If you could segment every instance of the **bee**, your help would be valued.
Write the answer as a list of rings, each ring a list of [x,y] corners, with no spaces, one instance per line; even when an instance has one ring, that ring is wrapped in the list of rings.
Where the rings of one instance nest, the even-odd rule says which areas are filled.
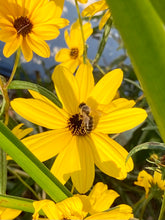
[[[85,104],[86,103],[82,103],[79,105],[80,113],[80,117],[81,115],[83,125],[86,132],[86,133],[90,133],[92,131],[93,127],[93,118],[94,117],[90,116],[91,111],[90,107]]]

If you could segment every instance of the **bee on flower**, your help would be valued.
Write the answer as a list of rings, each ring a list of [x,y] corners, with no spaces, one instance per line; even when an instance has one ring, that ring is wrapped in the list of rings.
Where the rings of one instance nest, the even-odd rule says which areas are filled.
[[[78,69],[75,76],[65,67],[60,65],[56,67],[52,76],[56,92],[63,107],[59,108],[52,102],[37,92],[30,91],[33,97],[28,99],[22,98],[17,98],[11,101],[12,108],[20,115],[30,121],[41,126],[48,128],[49,130],[42,133],[33,135],[22,140],[23,143],[37,156],[39,160],[44,161],[57,155],[51,171],[64,185],[70,176],[74,186],[80,193],[84,193],[89,190],[93,183],[95,175],[95,165],[104,173],[120,180],[126,178],[128,172],[133,169],[133,162],[131,158],[125,163],[128,152],[118,143],[107,135],[123,132],[132,128],[143,122],[147,116],[146,111],[139,108],[132,108],[135,104],[134,100],[129,100],[122,98],[114,99],[114,98],[123,78],[123,73],[121,69],[116,69],[108,73],[94,86],[93,69],[89,63],[87,64],[81,64]],[[92,116],[92,126],[90,123],[91,118]],[[85,117],[89,118],[86,121]]]
[[[33,51],[40,56],[46,58],[50,56],[50,49],[48,45],[44,40],[51,40],[56,38],[60,34],[59,29],[64,27],[69,24],[68,20],[59,17],[61,16],[64,2],[64,0],[58,1],[38,0],[34,1],[24,0],[17,1],[13,0],[2,0],[0,7],[0,40],[6,43],[3,49],[3,53],[5,57],[10,57],[17,49],[21,48],[25,59],[29,61],[33,58]]]

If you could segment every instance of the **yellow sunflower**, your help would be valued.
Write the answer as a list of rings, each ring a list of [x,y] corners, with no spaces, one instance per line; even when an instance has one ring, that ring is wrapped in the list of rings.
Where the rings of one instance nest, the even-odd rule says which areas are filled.
[[[11,105],[14,110],[23,117],[34,123],[52,130],[50,130],[39,134],[33,135],[22,140],[25,145],[42,161],[44,161],[58,154],[58,155],[52,167],[51,171],[63,184],[71,177],[73,184],[80,193],[84,193],[90,189],[94,180],[95,171],[94,164],[103,172],[110,176],[118,179],[122,179],[126,178],[128,172],[133,169],[133,163],[131,157],[125,165],[125,162],[128,152],[119,144],[107,135],[110,134],[119,133],[130,129],[138,125],[144,121],[147,116],[145,110],[138,108],[131,108],[135,103],[122,98],[114,100],[113,99],[122,81],[123,77],[122,70],[118,69],[112,71],[108,73],[94,86],[94,80],[92,72],[92,68],[90,64],[81,64],[75,76],[66,68],[62,66],[57,66],[54,71],[52,77],[58,97],[62,103],[63,108],[58,107],[48,99],[36,92],[31,92],[33,98],[30,99],[18,98],[11,101]]]
[[[138,180],[134,182],[134,184],[145,188],[146,196],[147,198],[150,190],[151,189],[153,189],[154,192],[156,189],[157,193],[158,191],[162,191],[162,193],[165,189],[165,180],[162,180],[162,174],[157,171],[155,171],[153,176],[149,174],[144,170],[142,170],[139,174],[137,179]]]
[[[61,66],[62,65],[70,69],[72,73],[74,73],[76,69],[83,61],[83,56],[82,58],[84,47],[83,41],[82,39],[82,35],[79,23],[78,19],[77,22],[73,23],[71,27],[70,34],[70,36],[67,30],[65,30],[64,35],[65,40],[68,47],[69,48],[63,48],[56,54],[55,59],[57,62],[61,62]],[[83,29],[84,37],[85,41],[89,38],[93,31],[93,30],[90,23],[86,23],[83,25]]]
[[[114,201],[119,195],[113,190],[108,190],[106,185],[100,182],[94,186],[94,187],[89,195],[90,196],[80,195],[74,195],[73,197],[65,199],[65,200],[56,204],[52,201],[48,200],[37,201],[33,202],[33,205],[35,209],[35,212],[33,216],[33,220],[38,220],[39,216],[38,212],[42,209],[45,214],[48,218],[49,219],[60,219],[58,220],[67,219],[80,219],[78,220],[85,219],[87,220],[92,219],[96,219],[127,220],[133,217],[132,210],[130,206],[123,204],[116,207],[113,207],[113,209],[109,211],[107,211]],[[95,210],[94,214],[93,212],[92,214],[91,210]],[[90,216],[88,218],[87,216],[89,212]]]
[[[64,0],[51,1],[45,0],[18,0],[20,1],[12,0],[1,0],[0,9],[0,40],[6,43],[3,50],[4,57],[9,57],[20,47],[26,60],[29,61],[33,58],[33,51],[38,55],[46,58],[50,56],[50,50],[48,45],[44,40],[50,40],[56,38],[59,34],[59,28],[62,28],[69,24],[67,19],[60,18],[62,11]]]
[[[111,15],[111,13],[109,9],[109,7],[106,2],[106,0],[102,0],[98,1],[90,5],[82,11],[82,16],[86,17],[90,16],[89,17],[95,16],[94,15],[98,12],[106,10],[105,14],[102,17],[99,24],[99,30],[101,30],[104,26]]]

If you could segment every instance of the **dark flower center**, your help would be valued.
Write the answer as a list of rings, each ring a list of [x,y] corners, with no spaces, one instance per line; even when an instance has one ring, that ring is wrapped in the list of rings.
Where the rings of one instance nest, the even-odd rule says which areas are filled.
[[[72,59],[76,59],[78,57],[79,53],[79,52],[78,48],[71,48],[70,55],[70,56]]]
[[[32,24],[30,20],[26,17],[20,16],[22,17],[17,18],[14,22],[14,27],[17,31],[17,34],[20,35],[20,34],[24,37],[32,31],[33,24]]]
[[[74,115],[73,115],[69,118],[68,123],[68,127],[72,134],[73,135],[82,136],[86,135],[86,131],[83,125],[83,120],[80,114],[76,114]]]

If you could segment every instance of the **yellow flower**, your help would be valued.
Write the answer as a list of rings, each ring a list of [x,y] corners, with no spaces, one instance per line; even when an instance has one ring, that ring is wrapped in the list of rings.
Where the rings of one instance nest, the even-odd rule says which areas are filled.
[[[99,30],[101,30],[104,26],[111,15],[111,13],[108,6],[106,2],[106,0],[101,0],[99,1],[98,1],[90,5],[82,11],[82,16],[88,16],[92,17],[93,16],[98,12],[105,10],[106,10],[105,14],[103,16],[100,21],[99,26]]]
[[[59,28],[62,28],[69,24],[66,19],[60,18],[62,11],[64,0],[51,1],[45,0],[21,0],[17,1],[13,0],[1,0],[0,11],[0,40],[6,43],[3,50],[4,57],[10,57],[17,49],[21,47],[21,49],[26,60],[29,61],[33,58],[33,51],[38,55],[46,58],[50,56],[50,50],[48,45],[44,40],[50,40],[56,38],[59,34]]]
[[[80,195],[74,195],[73,197],[65,199],[65,200],[56,204],[52,201],[48,200],[37,201],[33,202],[33,205],[35,209],[35,212],[33,216],[33,220],[38,220],[39,215],[38,212],[42,209],[45,214],[48,218],[49,219],[60,219],[58,220],[67,219],[80,219],[78,220],[85,219],[87,220],[92,219],[103,219],[124,220],[129,219],[133,216],[132,212],[132,208],[130,206],[123,204],[113,208],[112,210],[108,211],[106,211],[111,205],[114,201],[119,195],[114,191],[112,190],[108,190],[106,185],[102,183],[97,183],[94,187],[89,195],[90,196]],[[91,212],[92,208],[94,208],[96,212],[92,213]],[[85,217],[89,214],[87,213],[92,214],[88,217]]]
[[[0,208],[0,219],[3,219],[1,220],[6,219],[10,219],[10,220],[14,219],[18,216],[19,216],[22,211],[14,209],[7,208],[1,207]]]
[[[146,112],[142,109],[138,108],[131,108],[135,103],[122,98],[112,101],[123,79],[123,73],[119,68],[108,73],[94,86],[94,80],[92,72],[92,68],[90,64],[81,64],[75,76],[66,68],[62,66],[57,66],[54,71],[52,77],[58,97],[62,103],[63,108],[58,107],[48,99],[35,92],[31,92],[33,98],[29,99],[20,98],[14,99],[11,103],[12,108],[23,117],[34,123],[52,130],[50,130],[39,134],[33,135],[22,140],[25,145],[42,161],[44,161],[58,154],[58,155],[52,167],[51,171],[63,184],[71,177],[73,183],[77,190],[81,193],[87,192],[93,184],[95,172],[94,163],[103,172],[110,176],[118,179],[122,179],[126,178],[128,172],[133,169],[133,163],[131,157],[125,165],[125,162],[128,152],[119,144],[107,135],[110,134],[119,133],[131,129],[144,121],[147,116]]]
[[[82,58],[84,47],[82,37],[81,29],[80,28],[79,21],[76,22],[71,25],[70,36],[67,30],[65,30],[64,35],[66,43],[68,47],[69,48],[64,48],[62,49],[56,54],[55,59],[58,62],[62,62],[61,66],[62,65],[66,67],[71,70],[72,73],[74,73],[76,69],[83,61],[83,56]],[[83,30],[85,41],[89,38],[93,31],[93,30],[90,23],[85,23],[83,26]]]
[[[162,179],[162,174],[157,171],[155,171],[153,176],[152,176],[145,171],[144,170],[140,172],[139,173],[138,178],[136,179],[138,180],[133,183],[139,186],[144,187],[146,192],[146,196],[147,198],[151,187],[152,189],[155,185],[157,189],[160,190],[164,191],[165,189],[165,181],[163,180]]]

